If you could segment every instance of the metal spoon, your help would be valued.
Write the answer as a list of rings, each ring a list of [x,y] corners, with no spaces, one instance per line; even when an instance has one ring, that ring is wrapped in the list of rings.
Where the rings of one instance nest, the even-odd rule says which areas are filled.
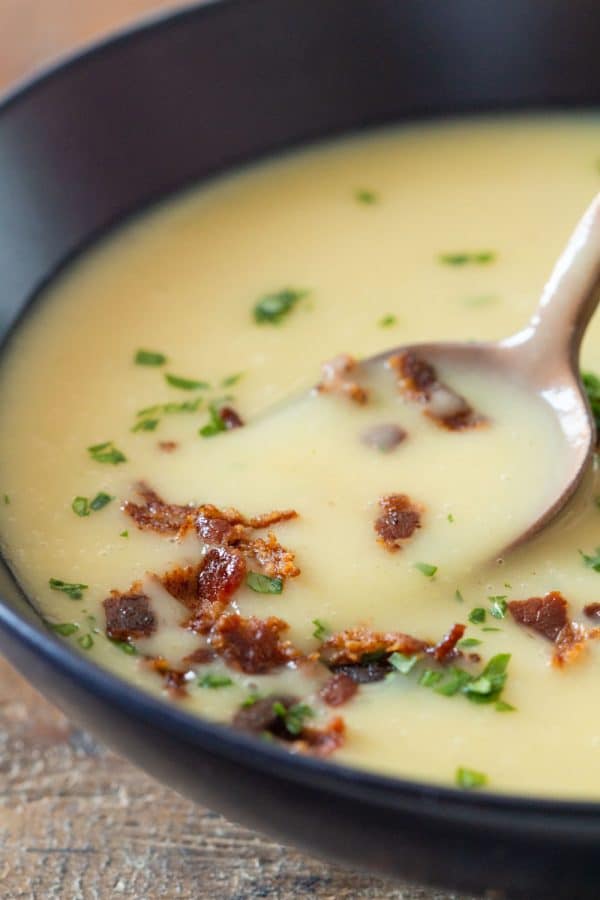
[[[433,366],[457,366],[497,373],[499,377],[515,379],[549,406],[556,418],[565,447],[564,468],[556,473],[556,480],[551,499],[535,521],[505,549],[513,549],[539,532],[560,512],[579,486],[593,455],[596,436],[595,423],[579,376],[579,355],[582,338],[600,299],[600,195],[598,195],[580,220],[543,290],[539,304],[529,323],[523,330],[499,342],[473,343],[426,343],[400,347],[364,361],[360,365],[370,365],[409,351]]]

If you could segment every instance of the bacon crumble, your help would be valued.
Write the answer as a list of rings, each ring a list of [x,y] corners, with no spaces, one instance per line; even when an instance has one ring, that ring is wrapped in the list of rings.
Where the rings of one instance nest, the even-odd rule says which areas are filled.
[[[138,482],[135,487],[135,491],[144,501],[143,505],[126,500],[122,505],[122,510],[132,518],[139,529],[155,531],[162,534],[180,535],[193,526],[194,507],[165,503],[159,495],[144,482]]]
[[[386,362],[387,367],[395,373],[399,390],[410,399],[419,403],[424,407],[424,414],[440,426],[452,431],[458,431],[482,426],[487,420],[477,413],[464,398],[439,380],[434,367],[411,350],[389,356]]]
[[[143,662],[146,667],[155,672],[163,678],[164,687],[172,696],[180,698],[187,695],[186,684],[188,677],[188,672],[174,667],[169,664],[167,660],[162,657],[155,657],[153,658],[146,658]]]
[[[224,406],[219,411],[219,416],[224,425],[227,430],[237,429],[235,428],[243,427],[244,423],[242,419],[236,411],[232,407]]]
[[[164,452],[170,453],[175,451],[179,446],[177,442],[173,441],[159,441],[158,444],[159,449]]]
[[[517,623],[528,627],[554,644],[553,665],[561,666],[575,659],[580,654],[588,638],[597,636],[596,631],[588,632],[576,623],[569,620],[567,601],[559,591],[552,591],[542,597],[533,597],[526,600],[508,602],[508,609]]]
[[[336,717],[321,728],[313,726],[303,726],[298,735],[292,734],[286,726],[285,719],[279,714],[278,709],[282,709],[287,713],[301,701],[295,696],[274,694],[258,700],[250,706],[242,706],[235,714],[232,721],[233,727],[249,734],[270,736],[288,747],[291,752],[305,752],[322,757],[328,756],[343,745],[345,734],[345,724],[342,718]]]
[[[360,405],[366,404],[368,399],[368,392],[349,377],[357,366],[356,360],[348,354],[341,354],[322,364],[322,380],[316,387],[317,392],[324,393],[336,393],[346,396],[354,402]]]
[[[290,642],[281,639],[281,634],[289,628],[288,624],[280,618],[271,616],[264,620],[253,616],[244,618],[235,612],[220,617],[214,626],[209,638],[211,647],[229,666],[247,674],[263,674],[269,672],[297,659],[300,655]]]
[[[410,655],[422,653],[431,647],[430,643],[400,632],[377,632],[364,627],[360,626],[336,633],[323,642],[319,651],[321,660],[330,668],[370,662],[369,658],[377,655],[388,656],[395,652]]]
[[[583,612],[587,617],[596,621],[600,620],[600,602],[593,602],[585,606]]]
[[[463,637],[466,629],[465,625],[456,623],[451,629],[429,652],[439,663],[445,663],[449,659],[460,655],[456,649],[457,642]]]
[[[329,706],[336,707],[342,705],[350,700],[355,695],[358,690],[358,682],[348,674],[342,671],[337,671],[332,676],[321,689],[319,694],[324,703]]]
[[[103,601],[106,620],[106,634],[112,640],[127,642],[141,638],[149,637],[156,629],[156,618],[151,608],[149,598],[138,589],[140,585],[136,584],[126,593],[112,591],[110,596]]]
[[[395,552],[401,548],[404,542],[411,538],[415,531],[421,527],[423,508],[414,502],[405,494],[392,494],[380,498],[379,503],[382,513],[375,521],[374,528],[378,536],[377,540],[391,552]]]

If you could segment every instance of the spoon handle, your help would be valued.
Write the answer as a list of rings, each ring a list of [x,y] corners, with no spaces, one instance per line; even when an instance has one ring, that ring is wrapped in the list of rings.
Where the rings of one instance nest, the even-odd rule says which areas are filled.
[[[552,372],[552,359],[560,366],[567,362],[574,371],[577,367],[581,342],[587,326],[600,300],[600,193],[594,200],[581,218],[556,264],[544,289],[538,306],[527,327],[504,343],[522,351],[530,360],[531,370]]]

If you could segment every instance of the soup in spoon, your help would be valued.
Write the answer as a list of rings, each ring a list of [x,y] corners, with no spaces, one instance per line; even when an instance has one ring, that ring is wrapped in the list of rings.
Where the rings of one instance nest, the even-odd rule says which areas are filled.
[[[502,559],[497,554],[548,502],[563,451],[552,415],[515,382],[449,365],[426,375],[451,390],[450,405],[427,410],[411,376],[423,361],[403,359],[356,371],[352,359],[424,340],[496,339],[517,329],[532,311],[546,276],[581,209],[598,189],[599,122],[582,116],[504,119],[410,127],[320,146],[192,190],[129,222],[67,268],[17,329],[3,360],[0,400],[0,526],[5,556],[50,627],[81,652],[180,707],[279,743],[282,747],[392,774],[494,789],[598,797],[600,731],[587,711],[600,666],[594,626],[600,591],[600,519],[594,470],[558,521],[534,541]],[[594,323],[584,345],[585,368],[600,370],[600,330]],[[453,420],[455,396],[463,397],[465,416]]]

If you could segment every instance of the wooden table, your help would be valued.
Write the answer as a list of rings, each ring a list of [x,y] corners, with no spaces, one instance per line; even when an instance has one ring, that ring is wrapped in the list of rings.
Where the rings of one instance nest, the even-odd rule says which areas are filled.
[[[125,898],[196,900],[292,900],[384,900],[458,900],[457,895],[396,884],[354,874],[302,855],[230,823],[214,813],[191,804],[103,747],[38,695],[8,665],[0,659],[0,897],[5,898],[55,898],[59,900]],[[0,0],[0,89],[62,53],[149,11],[184,5],[167,0]]]

